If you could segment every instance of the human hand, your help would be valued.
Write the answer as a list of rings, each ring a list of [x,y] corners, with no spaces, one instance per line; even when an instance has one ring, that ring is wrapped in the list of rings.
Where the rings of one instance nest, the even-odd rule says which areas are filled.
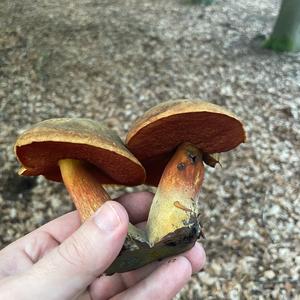
[[[105,277],[103,273],[116,257],[121,249],[127,232],[128,222],[128,217],[133,224],[143,223],[147,218],[153,195],[145,192],[124,195],[114,201],[108,201],[97,211],[93,217],[80,226],[80,220],[77,212],[72,212],[50,222],[4,248],[0,253],[0,299],[5,300],[42,299],[46,300],[89,299],[161,299],[171,299],[185,284],[194,272],[198,272],[205,264],[205,253],[201,245],[197,243],[192,249],[172,259],[167,259],[161,262],[155,262],[137,270]]]

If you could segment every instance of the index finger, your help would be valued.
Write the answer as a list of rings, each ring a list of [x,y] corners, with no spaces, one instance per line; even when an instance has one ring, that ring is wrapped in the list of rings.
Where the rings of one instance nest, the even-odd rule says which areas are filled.
[[[134,224],[142,222],[147,220],[149,211],[153,198],[153,194],[149,192],[138,192],[134,193],[129,193],[121,196],[113,200],[118,202],[124,206],[127,211],[130,221]],[[48,233],[56,240],[60,243],[64,241],[68,237],[75,231],[79,228],[80,224],[80,220],[79,215],[77,211],[73,211],[55,219],[37,229],[37,231],[43,231]],[[27,236],[31,236],[35,231],[34,231]]]

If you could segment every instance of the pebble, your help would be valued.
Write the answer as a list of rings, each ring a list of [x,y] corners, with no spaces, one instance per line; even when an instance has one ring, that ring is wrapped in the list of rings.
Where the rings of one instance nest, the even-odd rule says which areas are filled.
[[[15,208],[12,208],[10,211],[10,218],[12,219],[16,218],[17,214],[17,212]]]
[[[213,277],[212,277],[207,273],[200,273],[198,276],[201,281],[206,285],[210,285],[209,286],[214,284],[216,279]]]
[[[264,277],[266,277],[266,278],[271,280],[272,279],[277,275],[273,272],[275,271],[269,270],[268,270],[264,272]]]
[[[212,262],[210,265],[211,269],[214,271],[215,275],[219,276],[221,273],[222,269],[221,265],[215,262]]]

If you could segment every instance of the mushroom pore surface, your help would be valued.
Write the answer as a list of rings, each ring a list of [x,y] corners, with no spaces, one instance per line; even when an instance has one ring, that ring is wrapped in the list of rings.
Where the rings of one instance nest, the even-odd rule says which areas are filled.
[[[192,143],[204,153],[218,153],[228,151],[234,148],[245,141],[245,133],[242,122],[230,112],[217,105],[201,101],[192,100],[179,100],[175,101],[169,101],[158,105],[147,112],[139,119],[133,125],[127,136],[126,142],[129,149],[140,161],[146,170],[148,183],[157,185],[160,177],[167,163],[172,156],[179,145],[185,142]]]

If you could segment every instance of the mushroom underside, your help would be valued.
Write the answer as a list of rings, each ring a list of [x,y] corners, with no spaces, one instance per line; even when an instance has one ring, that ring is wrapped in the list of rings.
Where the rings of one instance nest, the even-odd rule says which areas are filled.
[[[20,161],[25,169],[22,174],[26,176],[44,175],[48,179],[55,181],[62,181],[61,173],[58,165],[58,161],[64,159],[74,159],[88,161],[91,165],[91,170],[102,184],[109,184],[116,183],[130,185],[135,185],[144,181],[144,173],[140,166],[133,162],[128,158],[112,151],[83,144],[79,144],[56,142],[49,141],[51,142],[35,142],[25,145],[16,147],[16,153]]]

